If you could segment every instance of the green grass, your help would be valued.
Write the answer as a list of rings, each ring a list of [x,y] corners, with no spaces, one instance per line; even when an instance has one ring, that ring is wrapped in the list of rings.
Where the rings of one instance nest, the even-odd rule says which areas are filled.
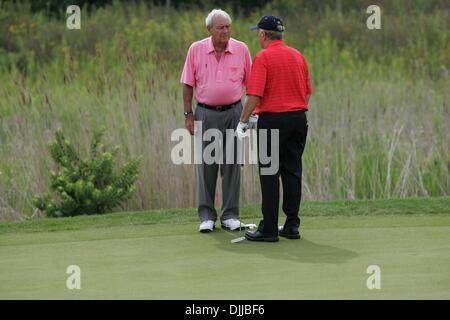
[[[73,218],[49,219],[0,224],[0,299],[46,299],[51,298],[72,299],[127,298],[144,299],[450,299],[450,197],[417,199],[363,201],[304,202],[302,212],[302,239],[298,241],[282,239],[277,243],[229,243],[240,234],[219,229],[210,234],[197,233],[198,224],[195,210],[175,210],[109,214],[101,216],[82,216]],[[66,290],[66,267],[77,264],[81,269],[81,290]],[[374,264],[381,267],[381,290],[366,289],[367,267]],[[243,214],[249,222],[253,208],[245,206]]]
[[[86,215],[74,217],[51,219],[32,219],[21,222],[10,222],[0,223],[0,234],[9,233],[50,232],[54,231],[77,230],[88,228],[103,228],[117,226],[127,226],[163,223],[190,223],[198,220],[196,209],[165,209],[136,212],[124,212],[99,215]],[[303,201],[301,209],[301,217],[320,216],[324,217],[370,215],[412,214],[429,215],[450,213],[450,197],[437,197],[431,198],[390,199],[386,200],[348,200],[326,201]],[[254,217],[254,205],[244,205],[241,210],[241,216],[249,219]],[[260,212],[260,206],[257,204],[257,212]]]

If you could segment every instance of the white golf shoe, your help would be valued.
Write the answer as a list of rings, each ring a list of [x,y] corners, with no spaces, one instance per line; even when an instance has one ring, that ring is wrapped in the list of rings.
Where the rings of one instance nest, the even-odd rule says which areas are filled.
[[[232,231],[236,230],[245,229],[246,227],[246,225],[241,222],[237,219],[226,219],[228,220],[223,220],[221,223],[221,227],[225,229],[232,230]]]
[[[215,227],[215,222],[211,220],[206,220],[202,222],[201,223],[199,229],[200,232],[203,233],[207,233],[212,232]]]

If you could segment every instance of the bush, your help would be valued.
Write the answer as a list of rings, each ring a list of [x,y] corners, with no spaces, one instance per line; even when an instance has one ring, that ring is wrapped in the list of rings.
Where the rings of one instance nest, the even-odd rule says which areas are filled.
[[[132,160],[121,167],[118,174],[114,174],[115,161],[114,160],[119,148],[117,147],[111,152],[106,152],[100,142],[104,132],[103,128],[94,133],[90,149],[90,159],[81,160],[72,144],[64,135],[60,128],[56,133],[56,138],[50,145],[51,156],[58,166],[58,172],[51,171],[51,189],[59,196],[58,200],[54,199],[47,193],[35,196],[33,200],[34,205],[49,216],[73,216],[83,214],[100,214],[109,211],[131,196],[135,189],[134,185],[138,177],[140,157]]]

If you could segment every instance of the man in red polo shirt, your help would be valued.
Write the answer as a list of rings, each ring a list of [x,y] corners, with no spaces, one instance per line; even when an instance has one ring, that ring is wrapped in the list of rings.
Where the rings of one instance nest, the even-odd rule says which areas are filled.
[[[272,16],[264,16],[257,25],[259,41],[262,49],[256,56],[253,62],[249,84],[247,88],[247,101],[241,115],[237,130],[238,136],[242,136],[245,130],[250,129],[249,118],[255,108],[258,115],[258,149],[262,149],[260,135],[262,129],[267,129],[267,156],[272,157],[271,134],[278,129],[279,139],[279,166],[275,174],[264,174],[264,168],[271,166],[262,162],[259,154],[259,170],[262,195],[262,208],[263,218],[256,232],[246,232],[246,240],[276,242],[279,235],[291,239],[300,239],[299,229],[300,225],[299,213],[301,197],[302,157],[306,141],[308,125],[306,115],[309,98],[312,93],[309,74],[306,60],[300,52],[284,44],[282,40],[284,27],[280,18]],[[283,203],[282,207],[287,217],[283,228],[278,231],[278,216],[280,185],[279,179],[280,175],[283,187]]]

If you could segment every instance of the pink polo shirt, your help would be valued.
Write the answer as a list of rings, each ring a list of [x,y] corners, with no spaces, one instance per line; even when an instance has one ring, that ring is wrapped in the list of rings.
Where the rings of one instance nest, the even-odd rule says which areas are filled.
[[[223,105],[232,103],[240,100],[244,93],[245,89],[250,77],[251,63],[250,53],[245,43],[236,40],[232,38],[228,41],[227,47],[218,62],[215,55],[215,50],[210,36],[208,38],[195,42],[190,47],[186,59],[180,82],[195,87],[195,97],[198,102],[210,105]]]

